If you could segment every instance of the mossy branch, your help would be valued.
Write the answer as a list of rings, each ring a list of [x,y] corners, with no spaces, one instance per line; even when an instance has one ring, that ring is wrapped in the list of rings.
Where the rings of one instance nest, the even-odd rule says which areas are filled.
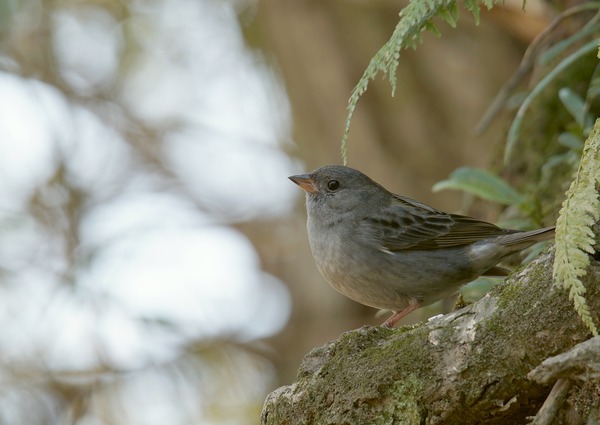
[[[392,97],[396,88],[396,73],[399,62],[400,51],[409,47],[414,48],[422,42],[422,32],[430,31],[439,36],[439,31],[433,22],[434,17],[439,17],[455,28],[459,16],[457,0],[412,0],[400,13],[400,19],[390,39],[381,48],[371,60],[362,76],[352,92],[347,107],[348,112],[341,144],[341,152],[344,166],[347,162],[347,141],[352,117],[359,99],[367,89],[369,82],[381,73],[387,76],[392,88]],[[494,0],[463,0],[465,7],[473,14],[475,21],[479,24],[480,3],[486,6],[489,11],[493,5]]]
[[[276,390],[267,397],[262,414],[262,425],[301,424],[435,424],[454,425],[477,424],[525,424],[540,406],[549,388],[526,379],[534,365],[540,364],[549,356],[566,351],[588,338],[587,330],[574,315],[565,314],[571,309],[570,302],[551,288],[551,255],[544,253],[485,297],[465,308],[411,327],[388,329],[379,326],[363,328],[343,334],[340,338],[314,350],[305,357],[294,383]],[[590,308],[597,312],[600,308],[599,288],[595,279],[590,279]],[[582,423],[591,421],[582,414]],[[596,273],[600,270],[597,265],[591,265]],[[536,301],[537,308],[531,308],[532,300]]]
[[[585,144],[583,153],[577,173],[567,192],[567,197],[563,203],[557,223],[556,234],[556,254],[554,263],[553,274],[555,285],[562,287],[569,292],[569,297],[574,303],[575,309],[586,325],[595,336],[599,334],[591,316],[589,308],[584,297],[586,290],[581,279],[586,273],[589,262],[589,254],[594,254],[595,236],[591,228],[600,217],[600,201],[598,197],[597,186],[600,182],[600,118],[595,124],[593,129]]]

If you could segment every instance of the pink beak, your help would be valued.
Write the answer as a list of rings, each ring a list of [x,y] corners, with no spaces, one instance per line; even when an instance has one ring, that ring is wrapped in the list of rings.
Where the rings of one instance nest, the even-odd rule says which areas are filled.
[[[288,177],[290,180],[299,186],[304,190],[309,193],[313,193],[318,192],[315,182],[311,179],[309,174],[299,174],[301,175],[296,175]]]

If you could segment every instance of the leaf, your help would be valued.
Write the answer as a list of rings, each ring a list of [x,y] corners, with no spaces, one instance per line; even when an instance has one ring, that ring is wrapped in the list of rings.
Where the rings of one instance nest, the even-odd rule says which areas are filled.
[[[586,97],[587,102],[593,101],[596,97],[600,95],[600,66],[597,66],[595,70],[589,85]]]
[[[579,41],[600,30],[600,25],[596,19],[592,19],[583,26],[583,27],[567,39],[559,41],[543,53],[538,62],[543,65],[549,64],[570,47]],[[599,8],[597,2],[588,2],[590,3],[575,5],[572,9],[586,10],[587,9],[594,10]]]
[[[580,95],[569,88],[565,87],[560,89],[558,94],[561,101],[565,107],[582,129],[584,128],[584,120],[586,112],[586,107],[584,99]]]
[[[480,7],[478,1],[479,0],[464,0],[464,3],[467,10],[471,12],[474,18],[476,25],[479,25],[480,21]]]
[[[527,263],[529,262],[539,255],[546,247],[548,242],[546,241],[547,242],[539,243],[530,247],[523,251],[521,252],[523,253],[527,253],[527,254],[524,259],[523,257],[522,263]]]
[[[470,167],[461,167],[451,173],[450,178],[437,183],[433,186],[432,190],[437,191],[445,189],[453,189],[462,190],[485,199],[508,205],[519,205],[525,202],[525,196],[516,190],[502,179],[494,174],[484,170]]]
[[[428,22],[424,25],[424,29],[432,33],[437,37],[439,37],[441,36],[441,32],[439,30],[433,22]]]
[[[498,282],[498,278],[484,277],[480,277],[466,285],[460,289],[460,292],[465,299],[469,301],[475,301],[479,299],[491,290]]]
[[[522,217],[517,217],[515,218],[505,219],[495,223],[498,227],[520,230],[530,230],[535,228],[536,224],[530,218]]]
[[[459,13],[458,8],[456,2],[455,2],[446,7],[441,7],[439,11],[439,16],[445,21],[453,28],[455,28],[459,17]]]
[[[584,143],[580,138],[572,133],[568,132],[562,132],[558,137],[558,141],[561,145],[578,152],[582,151]]]

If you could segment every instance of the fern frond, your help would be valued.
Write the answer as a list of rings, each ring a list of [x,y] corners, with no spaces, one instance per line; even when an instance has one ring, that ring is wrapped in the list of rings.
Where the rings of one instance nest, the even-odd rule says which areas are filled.
[[[596,188],[600,181],[600,120],[598,118],[590,135],[586,141],[578,171],[567,193],[561,209],[556,228],[556,243],[553,276],[555,284],[567,290],[577,312],[582,320],[594,335],[599,335],[592,318],[584,296],[586,290],[580,278],[585,276],[589,261],[589,255],[594,253],[595,238],[592,227],[600,217],[600,202]]]
[[[408,48],[416,48],[422,41],[422,32],[431,31],[438,35],[437,29],[432,21],[434,17],[439,17],[455,28],[459,16],[457,0],[412,0],[400,13],[400,19],[391,37],[380,49],[372,59],[352,92],[347,107],[348,112],[341,144],[341,152],[344,166],[347,162],[347,151],[346,146],[351,122],[358,100],[367,89],[369,83],[380,73],[386,75],[391,85],[393,97],[396,89],[396,73],[399,62],[400,50]],[[475,21],[479,24],[480,2],[490,10],[494,0],[463,0],[466,8],[473,14]]]
[[[465,7],[472,13],[476,23],[478,25],[480,21],[480,8],[479,4],[477,0],[464,0]]]

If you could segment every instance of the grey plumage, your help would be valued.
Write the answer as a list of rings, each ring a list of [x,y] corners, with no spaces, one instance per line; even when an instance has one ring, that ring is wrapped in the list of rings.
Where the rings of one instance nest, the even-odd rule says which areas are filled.
[[[311,249],[318,268],[329,283],[340,292],[359,303],[396,312],[383,325],[391,327],[400,319],[418,307],[432,303],[457,291],[460,286],[482,275],[505,275],[506,271],[496,266],[503,258],[538,242],[554,237],[554,227],[525,232],[500,228],[492,224],[469,217],[444,212],[408,198],[393,194],[359,171],[344,166],[326,166],[307,174],[293,176],[289,178],[306,191],[308,219],[307,226]]]

